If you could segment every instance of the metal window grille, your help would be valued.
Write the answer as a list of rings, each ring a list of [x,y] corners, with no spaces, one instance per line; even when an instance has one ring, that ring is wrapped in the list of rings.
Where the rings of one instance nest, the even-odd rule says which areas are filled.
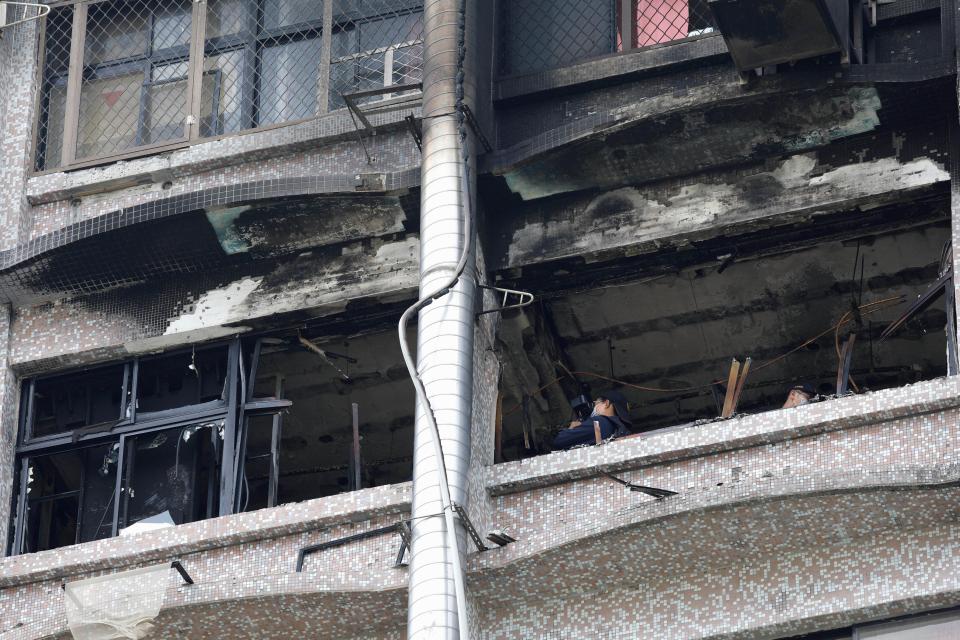
[[[502,75],[524,74],[556,68],[587,59],[623,51],[622,33],[624,21],[631,33],[627,49],[640,48],[713,32],[714,23],[706,0],[505,0],[500,4],[499,21],[500,51],[499,70]],[[622,18],[625,12],[628,17],[626,22]]]
[[[711,13],[708,8],[706,0],[633,0],[633,5],[635,18],[632,22],[635,26],[632,36],[631,48],[637,48],[674,41],[714,31],[714,24]],[[618,36],[618,50],[622,49]]]
[[[423,39],[422,2],[373,0],[347,0],[337,4],[338,11],[333,17],[333,32],[330,86],[330,104],[332,108],[344,107],[342,95],[376,88],[417,83],[422,77]],[[367,101],[388,99],[397,93],[371,97]]]
[[[42,88],[39,106],[37,169],[48,170],[98,159],[121,157],[209,137],[311,118],[344,105],[341,95],[372,88],[419,82],[422,68],[422,0],[116,0],[93,2],[83,0],[54,10],[46,21]]]
[[[66,104],[67,82],[70,59],[73,7],[65,7],[52,12],[46,20],[44,54],[42,59],[43,77],[39,99],[39,125],[36,165],[39,169],[59,166],[61,162]]]

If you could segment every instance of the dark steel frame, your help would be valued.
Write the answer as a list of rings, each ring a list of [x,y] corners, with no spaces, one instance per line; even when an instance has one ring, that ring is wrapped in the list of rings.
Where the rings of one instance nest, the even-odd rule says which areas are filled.
[[[90,427],[32,439],[30,431],[33,417],[33,391],[36,380],[59,375],[44,376],[28,380],[22,387],[22,401],[26,401],[26,410],[22,410],[16,459],[19,466],[19,482],[14,510],[15,518],[14,535],[9,553],[14,555],[22,552],[28,515],[27,476],[31,457],[82,450],[97,445],[118,443],[120,448],[118,457],[113,500],[112,535],[118,534],[126,477],[134,472],[126,457],[128,438],[200,423],[222,420],[224,424],[222,455],[216,444],[220,438],[213,434],[214,452],[219,455],[219,465],[214,465],[214,473],[219,476],[219,515],[233,513],[234,503],[232,489],[236,481],[225,471],[233,468],[233,451],[238,414],[245,409],[252,411],[278,410],[282,404],[272,400],[260,401],[253,399],[240,406],[238,391],[240,379],[247,374],[239,371],[241,346],[239,337],[227,343],[222,342],[204,346],[202,350],[218,349],[228,345],[226,377],[223,394],[220,400],[138,415],[136,410],[140,357],[125,363],[120,420],[110,429],[77,435]],[[160,354],[155,357],[167,357],[192,352],[193,346]],[[90,369],[115,366],[119,363],[110,363]],[[213,497],[212,489],[208,489],[208,499]]]

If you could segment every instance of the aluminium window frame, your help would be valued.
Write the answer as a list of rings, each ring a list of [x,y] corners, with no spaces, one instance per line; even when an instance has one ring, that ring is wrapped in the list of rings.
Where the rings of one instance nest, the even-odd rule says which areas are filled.
[[[240,402],[239,389],[246,374],[239,371],[241,346],[239,336],[226,342],[222,341],[203,345],[202,350],[220,349],[227,345],[224,391],[221,400],[136,415],[136,403],[140,357],[121,363],[114,362],[78,370],[79,372],[124,365],[124,387],[121,399],[121,419],[109,430],[80,433],[94,425],[31,439],[29,426],[32,417],[32,397],[36,380],[61,376],[70,372],[60,372],[24,380],[21,386],[21,403],[27,402],[26,408],[21,404],[20,418],[14,468],[19,480],[12,510],[14,533],[8,552],[12,556],[23,553],[29,508],[28,481],[30,458],[76,451],[105,444],[118,443],[120,447],[113,509],[112,534],[117,535],[125,443],[127,438],[195,424],[223,420],[224,430],[218,462],[213,468],[218,472],[219,496],[219,511],[211,516],[233,514],[235,478],[228,478],[227,471],[233,468],[235,442],[238,429],[238,412],[244,409]],[[157,354],[157,359],[195,351],[193,346]],[[253,411],[271,408],[271,403],[254,401],[247,403]],[[78,509],[84,509],[82,499]],[[128,407],[130,416],[125,416]]]
[[[81,83],[88,7],[113,0],[57,0],[49,3],[51,11],[68,6],[74,7],[70,48],[70,62],[67,72],[67,93],[64,106],[65,120],[58,166],[39,168],[39,158],[48,156],[46,147],[49,126],[43,117],[50,109],[41,109],[44,91],[38,91],[35,100],[31,174],[36,176],[98,166],[122,160],[137,158],[239,135],[246,135],[305,123],[334,111],[328,107],[332,64],[330,52],[333,32],[387,17],[383,14],[352,17],[338,16],[338,21],[334,22],[333,1],[324,2],[323,20],[301,22],[269,29],[264,33],[293,37],[307,25],[320,25],[320,33],[310,37],[321,39],[316,113],[306,118],[256,126],[227,133],[219,133],[219,103],[216,91],[210,122],[202,123],[202,103],[203,81],[209,72],[204,71],[204,61],[209,54],[206,33],[207,0],[193,0],[192,5],[190,41],[188,45],[186,103],[183,138],[82,158],[76,158]],[[36,86],[45,88],[48,79],[45,75],[46,20],[42,20],[38,62],[36,69]],[[247,86],[261,81],[244,60],[241,92],[251,91]],[[404,0],[401,10],[408,13],[423,13],[423,2],[416,0]],[[251,98],[242,98],[241,110],[256,110],[256,96],[244,93]],[[255,5],[254,20],[262,13],[262,0],[245,0],[245,4]],[[395,50],[422,43],[422,39],[383,48]],[[256,39],[269,39],[270,35],[262,35],[253,29]],[[392,75],[392,64],[388,75],[385,63],[384,80]],[[252,123],[242,111],[241,121]],[[357,52],[356,57],[377,52]],[[226,36],[217,36],[214,45]],[[214,82],[218,83],[223,79],[218,75]],[[259,58],[259,52],[253,51],[254,58]]]

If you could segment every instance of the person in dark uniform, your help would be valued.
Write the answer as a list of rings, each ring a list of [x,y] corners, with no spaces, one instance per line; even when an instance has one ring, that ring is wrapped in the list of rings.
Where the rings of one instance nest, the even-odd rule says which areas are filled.
[[[816,390],[812,384],[808,382],[793,385],[788,391],[788,395],[782,408],[791,408],[811,402],[817,395]]]
[[[632,424],[629,417],[627,401],[621,393],[613,389],[600,395],[595,399],[593,413],[587,418],[582,421],[573,421],[569,427],[559,432],[552,443],[553,449],[568,449],[575,446],[596,443],[595,428],[595,421],[599,426],[601,439],[605,440],[614,436],[630,435]]]

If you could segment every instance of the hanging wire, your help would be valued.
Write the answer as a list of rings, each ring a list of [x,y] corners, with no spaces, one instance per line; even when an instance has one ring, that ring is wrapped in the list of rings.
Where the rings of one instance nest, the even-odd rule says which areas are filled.
[[[725,379],[718,379],[705,384],[684,387],[668,388],[644,386],[631,383],[608,376],[588,371],[565,371],[564,375],[555,378],[540,387],[533,392],[525,395],[530,396],[535,395],[554,385],[567,376],[580,376],[598,379],[641,391],[659,393],[669,393],[695,391],[709,388],[714,385],[724,383]],[[838,341],[840,328],[850,320],[851,311],[846,311],[838,321],[822,332],[806,340],[801,344],[778,356],[762,363],[752,368],[752,372],[757,372],[773,365],[832,332],[835,332],[835,340]],[[895,296],[863,304],[858,307],[862,316],[902,303],[904,296]],[[522,408],[522,402],[502,413],[503,417],[513,414]]]
[[[398,324],[398,332],[403,359],[416,391],[417,398],[424,408],[423,413],[429,424],[435,451],[441,501],[445,520],[447,552],[451,562],[456,595],[459,637],[463,640],[469,640],[469,625],[466,606],[466,593],[454,520],[454,505],[451,498],[448,477],[437,420],[422,380],[411,355],[407,337],[407,326],[411,317],[438,299],[448,294],[458,282],[466,269],[472,247],[473,226],[469,182],[469,159],[464,102],[464,62],[466,50],[465,35],[466,0],[461,0],[459,4],[457,32],[458,55],[456,81],[456,114],[462,154],[462,203],[464,236],[462,251],[454,272],[446,283],[436,291],[423,297],[404,311]]]

